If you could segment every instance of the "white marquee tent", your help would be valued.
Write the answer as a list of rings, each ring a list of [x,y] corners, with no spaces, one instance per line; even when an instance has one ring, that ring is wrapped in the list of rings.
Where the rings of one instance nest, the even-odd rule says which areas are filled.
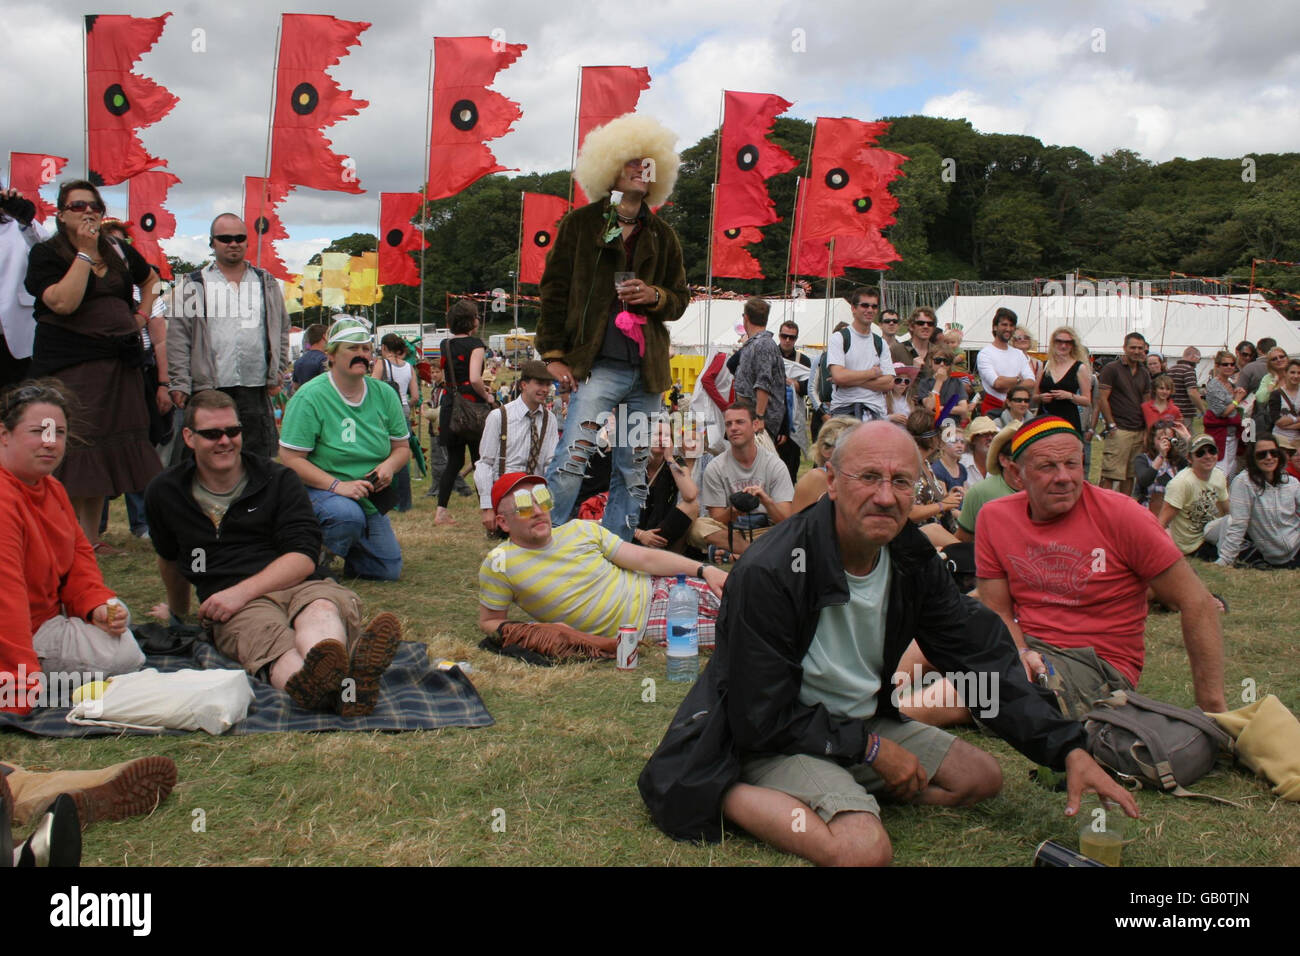
[[[734,345],[737,340],[736,327],[741,319],[744,300],[720,299],[708,300],[700,299],[691,302],[682,317],[668,325],[672,344],[679,353],[704,350],[710,344]],[[767,299],[771,308],[767,327],[775,334],[783,321],[794,321],[799,327],[798,347],[810,346],[820,348],[826,340],[826,331],[841,321],[852,321],[851,309],[845,300],[838,298],[829,300],[821,299]]]
[[[964,333],[963,348],[977,349],[991,343],[991,319],[998,308],[1010,308],[1034,336],[1038,351],[1047,351],[1049,334],[1061,324],[1074,327],[1092,354],[1115,355],[1122,353],[1125,334],[1136,330],[1146,338],[1152,351],[1160,352],[1172,364],[1189,345],[1199,348],[1204,363],[1220,348],[1232,349],[1241,340],[1257,341],[1263,337],[1273,337],[1289,354],[1300,355],[1300,330],[1260,295],[1173,295],[1035,296],[950,296],[936,311],[941,329],[960,322]]]

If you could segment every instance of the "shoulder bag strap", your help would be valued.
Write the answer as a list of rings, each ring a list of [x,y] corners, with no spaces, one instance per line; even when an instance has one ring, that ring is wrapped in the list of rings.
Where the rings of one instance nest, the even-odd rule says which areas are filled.
[[[498,478],[502,477],[505,472],[507,457],[507,444],[508,414],[506,405],[498,405],[500,416],[499,443]]]

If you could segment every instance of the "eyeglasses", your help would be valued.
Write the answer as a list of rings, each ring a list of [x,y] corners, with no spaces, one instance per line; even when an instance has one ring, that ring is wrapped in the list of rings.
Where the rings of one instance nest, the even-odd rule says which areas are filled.
[[[237,244],[246,242],[247,238],[247,234],[218,234],[211,237],[216,241],[225,244]]]
[[[1208,455],[1213,455],[1217,457],[1217,448],[1209,445],[1205,445],[1191,452],[1191,457],[1202,457]]]
[[[65,204],[64,211],[81,212],[89,211],[98,214],[103,214],[105,211],[105,207],[102,203],[92,200],[76,200]]]
[[[1007,399],[1007,403],[1027,403],[1031,400],[1026,397],[1022,398],[1011,398]]]
[[[910,379],[906,377],[900,376],[895,378],[894,383],[896,385],[904,385],[910,383]]]
[[[951,365],[951,361],[949,359],[940,357],[936,357],[931,360],[933,365]]]
[[[1072,346],[1076,343],[1071,339],[1054,339],[1054,344],[1061,345],[1065,345]]]
[[[856,306],[857,308],[872,309],[879,310],[879,303],[861,302]]]
[[[1218,367],[1231,368],[1235,368],[1237,363],[1233,362],[1217,362]]]
[[[872,472],[857,474],[844,471],[839,473],[846,477],[860,481],[865,487],[869,493],[873,493],[880,487],[883,482],[887,481],[896,497],[903,497],[910,498],[915,496],[915,480],[899,474],[889,478],[883,475]]]
[[[537,512],[549,513],[552,509],[554,502],[553,496],[547,487],[542,484],[528,489],[518,489],[513,492],[512,496],[516,509],[514,514],[522,518],[531,518]]]
[[[778,336],[782,340],[794,341],[797,339],[797,335],[791,334],[782,333]]]
[[[194,433],[209,441],[219,441],[223,435],[232,439],[239,436],[242,432],[242,424],[220,428],[193,429]]]
[[[897,316],[883,316],[880,320],[880,324],[897,324],[902,320]]]
[[[934,327],[936,323],[935,322],[919,321],[915,321],[911,322],[911,327]]]
[[[1270,449],[1262,449],[1255,452],[1255,457],[1257,461],[1267,458],[1281,458],[1280,451],[1275,448]]]

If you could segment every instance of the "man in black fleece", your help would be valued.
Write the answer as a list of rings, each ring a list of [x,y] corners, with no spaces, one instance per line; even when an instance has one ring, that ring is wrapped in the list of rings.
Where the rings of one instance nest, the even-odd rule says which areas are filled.
[[[393,614],[381,613],[362,631],[360,599],[316,570],[322,543],[318,522],[299,477],[286,467],[242,452],[241,427],[233,399],[214,389],[195,394],[187,405],[183,438],[195,457],[154,478],[146,492],[146,509],[171,612],[181,616],[189,610],[191,583],[200,596],[199,619],[210,627],[216,647],[255,676],[264,676],[305,709],[335,711],[346,717],[370,714],[377,700],[380,677],[395,656],[401,628]]]

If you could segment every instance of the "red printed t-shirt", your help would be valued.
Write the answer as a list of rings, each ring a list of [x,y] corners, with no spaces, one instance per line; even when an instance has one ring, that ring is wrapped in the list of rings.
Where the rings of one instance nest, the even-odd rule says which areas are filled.
[[[1011,596],[1013,613],[1024,633],[1061,648],[1091,647],[1137,686],[1144,661],[1144,635],[1147,610],[1146,591],[1148,583],[1183,557],[1150,511],[1126,496],[1085,483],[1080,499],[1067,515],[1047,522],[1031,521],[1027,494],[1023,492],[987,503],[981,512],[976,541],[977,578],[1006,579]]]

